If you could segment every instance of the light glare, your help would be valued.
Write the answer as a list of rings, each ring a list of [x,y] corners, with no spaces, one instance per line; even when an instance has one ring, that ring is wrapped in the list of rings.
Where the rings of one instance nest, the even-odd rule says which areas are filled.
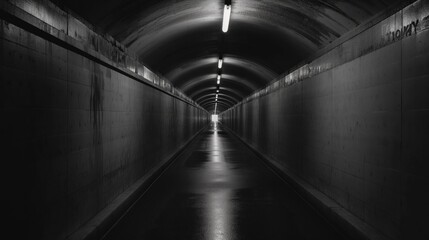
[[[225,5],[224,8],[223,22],[222,26],[222,30],[225,34],[228,30],[229,25],[231,10],[231,5]]]
[[[222,67],[223,60],[221,59],[219,59],[218,64],[218,68],[221,69]]]

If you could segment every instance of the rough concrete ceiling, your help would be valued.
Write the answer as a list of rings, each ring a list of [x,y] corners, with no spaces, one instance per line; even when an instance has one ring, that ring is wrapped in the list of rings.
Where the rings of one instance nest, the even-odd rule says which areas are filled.
[[[219,99],[220,103],[218,109],[221,111],[235,103],[252,92],[263,86],[319,49],[399,0],[348,0],[233,0],[230,27],[226,34],[221,31],[224,1],[218,0],[57,0],[56,3],[67,7],[91,23],[120,41],[138,56],[142,63],[162,74],[178,88],[210,110],[214,109],[214,95],[216,88],[217,60],[221,54],[224,59]]]

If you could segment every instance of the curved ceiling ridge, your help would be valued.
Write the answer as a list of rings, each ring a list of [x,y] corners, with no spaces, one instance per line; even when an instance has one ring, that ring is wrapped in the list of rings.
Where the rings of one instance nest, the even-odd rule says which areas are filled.
[[[232,8],[228,33],[221,32],[225,0],[95,0],[91,1],[77,0],[52,0],[65,5],[85,19],[122,43],[132,52],[136,54],[139,60],[153,70],[162,74],[186,94],[195,100],[203,102],[209,111],[213,111],[216,105],[216,93],[218,93],[219,110],[229,106],[233,102],[242,99],[252,92],[264,86],[279,75],[294,66],[334,40],[400,0],[263,0],[232,0]],[[217,66],[219,59],[223,59],[223,67],[219,70]],[[216,83],[219,74],[220,84]]]

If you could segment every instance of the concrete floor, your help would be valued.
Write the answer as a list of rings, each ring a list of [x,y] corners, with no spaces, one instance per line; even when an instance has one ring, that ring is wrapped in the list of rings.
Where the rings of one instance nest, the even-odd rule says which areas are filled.
[[[243,145],[219,126],[212,125],[210,129],[201,134],[191,145],[163,174],[110,231],[103,239],[211,239],[215,240],[230,239],[345,239],[341,235],[298,196],[291,188],[272,172]]]

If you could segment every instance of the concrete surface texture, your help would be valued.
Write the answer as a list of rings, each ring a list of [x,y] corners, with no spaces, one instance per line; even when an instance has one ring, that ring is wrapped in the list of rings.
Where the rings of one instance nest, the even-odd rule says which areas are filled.
[[[3,176],[8,183],[5,189],[10,215],[6,215],[15,239],[64,239],[94,216],[120,194],[151,170],[170,157],[207,123],[208,115],[206,111],[179,98],[150,85],[145,84],[115,70],[55,44],[1,19],[0,51],[1,83],[1,115],[2,137],[5,141],[2,147],[2,158],[5,162]]]
[[[429,110],[429,33],[427,29],[428,1],[418,1],[413,5],[395,14],[391,17],[345,42],[314,61],[321,66],[326,65],[330,66],[324,70],[273,90],[267,94],[261,94],[239,104],[222,114],[221,121],[236,133],[245,141],[273,161],[277,162],[326,195],[357,217],[392,239],[427,239],[429,233],[427,228],[429,209],[429,195],[425,189],[429,181],[427,173],[429,154]],[[399,32],[396,39],[391,38],[380,44],[381,35],[379,30],[388,28],[394,33],[416,19],[420,20],[416,30],[406,36]],[[350,59],[350,55],[356,55],[355,59]],[[362,50],[362,45],[370,47]]]

